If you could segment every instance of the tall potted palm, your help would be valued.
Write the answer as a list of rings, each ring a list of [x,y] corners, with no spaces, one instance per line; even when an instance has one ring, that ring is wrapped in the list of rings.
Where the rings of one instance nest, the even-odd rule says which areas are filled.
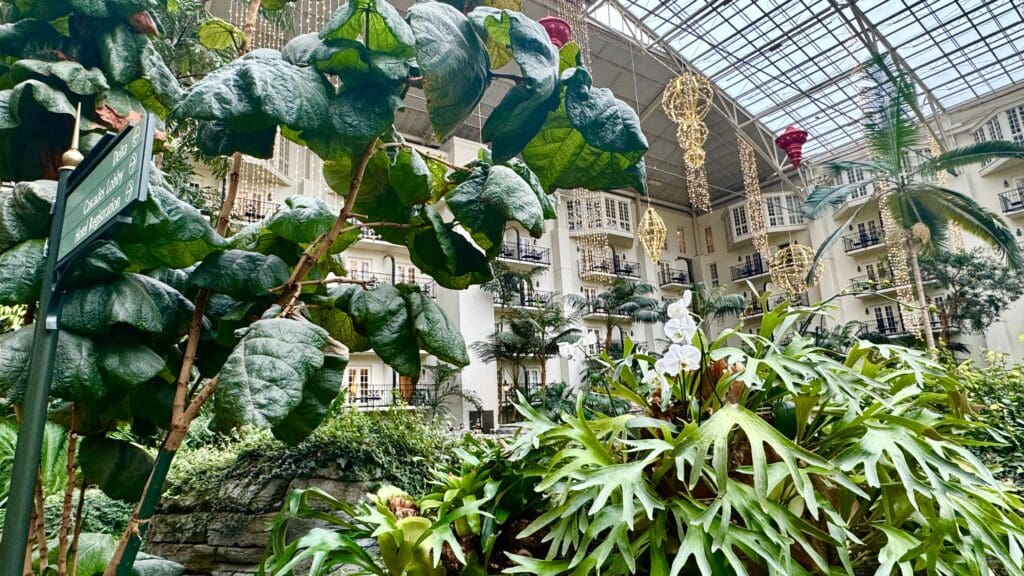
[[[601,317],[605,325],[605,349],[610,350],[612,342],[612,334],[615,327],[624,317],[634,322],[645,323],[654,323],[661,320],[661,314],[658,300],[651,295],[655,293],[655,288],[649,284],[636,282],[624,279],[617,279],[609,288],[593,297],[588,303],[590,310]]]
[[[1024,147],[1007,141],[982,142],[947,151],[918,163],[912,162],[922,141],[921,127],[911,120],[911,112],[916,105],[917,94],[912,83],[903,71],[891,66],[887,56],[877,56],[865,65],[865,74],[872,84],[866,92],[867,111],[864,123],[867,151],[872,160],[832,162],[825,165],[830,173],[825,185],[819,185],[809,194],[802,208],[805,215],[813,219],[844,202],[849,195],[862,186],[874,184],[872,201],[861,204],[843,225],[836,228],[818,248],[814,264],[827,252],[866,205],[874,203],[891,211],[896,225],[904,231],[903,247],[910,263],[918,307],[925,327],[929,326],[927,315],[928,306],[918,262],[918,252],[931,253],[945,246],[950,222],[991,245],[1005,257],[1008,264],[1016,268],[1024,264],[1024,259],[1011,231],[999,215],[981,206],[969,196],[941,185],[935,178],[935,174],[997,158],[1024,158]],[[865,181],[835,185],[841,173],[858,167],[870,176]],[[924,329],[928,348],[936,346],[931,329]]]

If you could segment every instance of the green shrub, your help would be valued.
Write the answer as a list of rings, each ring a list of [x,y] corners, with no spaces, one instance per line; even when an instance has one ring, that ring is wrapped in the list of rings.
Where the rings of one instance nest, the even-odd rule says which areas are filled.
[[[302,477],[325,467],[336,466],[352,479],[361,480],[381,479],[414,493],[422,493],[426,488],[431,466],[451,461],[453,449],[458,442],[442,428],[426,422],[420,413],[409,410],[396,410],[385,412],[363,412],[346,410],[330,417],[305,441],[292,448],[276,440],[265,430],[246,430],[234,441],[221,445],[211,443],[185,449],[175,461],[169,477],[168,493],[175,496],[186,493],[216,491],[225,481],[249,478],[253,480]]]
[[[969,360],[957,366],[957,373],[970,395],[970,401],[976,405],[980,419],[991,427],[991,431],[1002,444],[995,446],[982,446],[974,449],[986,464],[995,467],[999,477],[1013,484],[1018,491],[1024,488],[1024,366],[1011,360],[1007,354],[995,352],[987,352],[983,366]]]

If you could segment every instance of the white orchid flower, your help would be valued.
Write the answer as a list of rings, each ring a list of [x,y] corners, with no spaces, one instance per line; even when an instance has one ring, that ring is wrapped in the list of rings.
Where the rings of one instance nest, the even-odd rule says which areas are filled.
[[[691,345],[682,345],[672,344],[666,354],[654,364],[656,371],[667,376],[676,376],[683,371],[692,371],[696,370],[700,367],[701,353],[699,349]]]
[[[681,298],[671,303],[667,308],[667,313],[669,317],[674,319],[679,318],[684,318],[689,317],[689,313],[688,309],[692,300],[692,293],[688,290],[683,293]]]
[[[693,339],[697,331],[697,323],[688,315],[683,317],[670,319],[664,326],[664,334],[675,344],[689,344]]]

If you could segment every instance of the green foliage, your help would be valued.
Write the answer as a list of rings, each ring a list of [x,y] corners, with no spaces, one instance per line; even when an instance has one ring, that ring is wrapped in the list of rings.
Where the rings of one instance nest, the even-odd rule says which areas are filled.
[[[986,574],[992,568],[1020,575],[1024,529],[1020,497],[1004,490],[970,448],[969,435],[984,430],[968,413],[956,377],[921,351],[860,341],[844,356],[820,349],[794,328],[819,310],[781,306],[765,314],[759,335],[726,330],[713,342],[699,331],[693,341],[701,354],[698,364],[675,373],[653,357],[628,351],[623,359],[603,358],[605,384],[612,395],[631,407],[622,415],[587,414],[581,396],[574,410],[550,417],[522,402],[523,430],[510,446],[491,445],[460,452],[461,466],[438,474],[438,490],[418,500],[411,513],[432,522],[420,542],[429,542],[434,563],[452,573],[607,574],[860,574]],[[345,540],[395,529],[399,506],[382,507],[377,498],[346,517],[328,516],[337,527],[332,540],[321,534],[318,540],[327,563],[313,574],[323,574],[347,564],[380,574],[402,573],[388,563],[371,567],[343,553]],[[281,566],[303,548],[285,535],[289,521],[314,511],[299,493],[271,527],[274,534],[266,566]]]
[[[970,401],[977,404],[978,418],[988,424],[991,434],[979,433],[974,435],[977,439],[990,441],[994,439],[998,445],[984,444],[974,449],[986,464],[995,467],[995,473],[1002,479],[1013,484],[1015,490],[1019,492],[1024,488],[1024,461],[1020,458],[1024,450],[1024,366],[997,352],[986,352],[984,362],[976,363],[969,360],[956,367],[956,375],[968,392]]]
[[[138,500],[141,495],[153,463],[152,457],[138,446],[123,440],[101,437],[88,437],[83,439],[79,448],[78,462],[82,469],[85,483],[98,486],[109,498],[130,502]]]

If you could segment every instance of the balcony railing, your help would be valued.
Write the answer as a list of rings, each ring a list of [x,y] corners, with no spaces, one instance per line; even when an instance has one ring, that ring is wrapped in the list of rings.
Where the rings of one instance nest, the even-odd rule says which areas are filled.
[[[275,212],[282,206],[275,202],[258,199],[241,198],[236,201],[232,214],[232,219],[246,223],[252,223],[261,221]]]
[[[660,269],[658,274],[659,286],[663,286],[675,284],[682,285],[690,285],[691,281],[687,270],[665,267]]]
[[[749,302],[747,307],[743,314],[744,317],[751,317],[763,315],[764,309],[760,301],[753,300]]]
[[[436,286],[433,280],[425,278],[404,278],[400,275],[392,275],[387,273],[373,272],[366,272],[354,270],[349,273],[349,279],[365,282],[368,288],[383,284],[414,284],[420,287],[422,291],[431,297],[436,297]]]
[[[382,409],[400,405],[414,406],[435,405],[433,387],[427,383],[421,382],[416,386],[401,384],[393,385],[370,383],[348,383],[347,388],[343,388],[342,393],[346,405],[363,409]]]
[[[550,249],[537,246],[522,242],[505,242],[502,245],[499,257],[503,259],[529,263],[538,265],[549,266],[551,262],[550,257]]]
[[[890,272],[886,271],[885,272],[859,276],[851,278],[851,289],[855,292],[884,292],[897,288]],[[934,281],[934,277],[926,272],[922,271],[922,279],[925,284]],[[912,276],[909,283],[913,283]]]
[[[762,261],[753,261],[750,263],[746,263],[730,267],[731,277],[732,281],[737,281],[762,275],[768,273],[768,266]]]
[[[1018,189],[1000,193],[999,196],[1001,206],[1003,214],[1009,214],[1024,211],[1024,192]]]
[[[876,318],[867,323],[868,330],[874,329],[875,332],[887,336],[895,336],[909,333],[902,318],[887,318],[889,317],[880,320]],[[936,331],[941,329],[941,322],[937,317],[932,317],[928,320],[932,331]]]
[[[533,290],[503,295],[499,292],[493,293],[493,302],[496,304],[511,307],[521,307],[538,308],[551,302],[555,294],[550,291]]]
[[[791,306],[809,306],[809,299],[807,293],[801,295],[795,300],[784,294],[773,295],[769,297],[767,304],[769,310],[773,310],[784,302],[789,301]]]
[[[598,274],[604,274],[626,278],[635,279],[640,279],[639,263],[620,259],[605,259],[586,264],[581,262],[579,268],[581,275]]]
[[[876,230],[869,230],[864,232],[843,236],[844,252],[849,253],[861,250],[882,244],[883,240],[880,232]]]

